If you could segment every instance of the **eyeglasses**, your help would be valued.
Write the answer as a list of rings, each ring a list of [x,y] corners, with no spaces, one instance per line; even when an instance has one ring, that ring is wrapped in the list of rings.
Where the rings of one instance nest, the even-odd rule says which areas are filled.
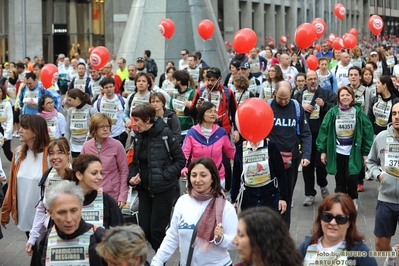
[[[341,214],[342,215],[337,215],[335,216],[330,213],[326,212],[322,212],[321,216],[320,217],[322,221],[329,223],[334,219],[335,219],[336,223],[342,225],[347,223],[349,219],[349,217],[345,215]]]
[[[107,130],[111,128],[111,126],[109,125],[104,125],[106,126],[100,126],[97,128],[102,129],[104,130],[105,129],[107,129]]]
[[[276,72],[276,70],[271,69],[267,72]]]
[[[54,103],[54,101],[49,102],[45,103],[45,105],[50,106],[48,105],[53,105]]]
[[[151,104],[156,103],[161,103],[161,101],[157,100],[152,101],[150,102]]]

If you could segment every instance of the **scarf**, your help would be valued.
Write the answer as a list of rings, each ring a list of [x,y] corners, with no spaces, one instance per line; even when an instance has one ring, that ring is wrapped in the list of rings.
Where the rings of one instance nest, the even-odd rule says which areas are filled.
[[[219,195],[215,198],[211,187],[208,190],[202,193],[199,193],[193,189],[191,191],[190,196],[199,201],[204,201],[208,200],[212,198],[205,210],[199,222],[195,241],[193,245],[200,248],[202,250],[206,250],[212,247],[215,243],[211,242],[214,238],[214,231],[216,226],[220,223],[222,223],[222,217],[224,208],[226,201],[224,193],[222,191],[222,195]]]
[[[348,107],[343,107],[341,103],[339,103],[339,109],[342,111],[346,111],[352,108],[352,106]]]
[[[57,113],[57,111],[54,107],[53,110],[49,112],[44,110],[39,114],[43,117],[43,118],[47,120],[54,117]]]

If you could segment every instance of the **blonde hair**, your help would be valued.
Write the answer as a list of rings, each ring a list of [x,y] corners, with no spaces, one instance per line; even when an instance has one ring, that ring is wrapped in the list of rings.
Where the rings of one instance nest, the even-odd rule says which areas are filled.
[[[97,245],[96,250],[102,258],[108,262],[120,260],[124,260],[131,264],[135,258],[140,257],[140,266],[144,265],[146,261],[147,257],[147,247],[145,235],[143,230],[137,225],[133,224],[128,226],[123,226],[111,227],[106,233],[102,241]]]
[[[96,136],[96,132],[102,122],[107,121],[110,127],[109,129],[111,133],[112,126],[112,122],[111,118],[107,115],[102,113],[97,113],[93,115],[90,120],[89,129],[91,137],[95,138]]]

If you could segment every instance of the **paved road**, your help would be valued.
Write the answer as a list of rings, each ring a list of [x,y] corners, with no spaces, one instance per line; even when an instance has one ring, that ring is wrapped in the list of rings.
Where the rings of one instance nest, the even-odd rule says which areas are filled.
[[[290,233],[297,246],[301,244],[307,234],[309,235],[317,209],[317,207],[321,200],[320,192],[316,197],[316,204],[310,207],[304,207],[302,203],[304,199],[304,185],[301,172],[300,174],[294,195],[294,201],[295,205],[292,211],[292,221]],[[365,191],[359,194],[359,206],[357,222],[358,227],[361,233],[365,235],[365,241],[371,250],[375,250],[373,230],[374,226],[374,217],[377,198],[377,192],[378,184],[374,181],[365,181]],[[25,252],[26,237],[24,233],[18,230],[11,222],[7,230],[3,230],[4,237],[0,242],[0,265],[14,266],[21,265],[29,265],[30,258]],[[5,172],[9,172],[9,164],[2,151],[0,154]],[[177,251],[166,266],[178,265],[179,258]],[[329,183],[328,187],[330,191],[333,191],[335,183],[333,176],[328,176]],[[231,253],[232,257],[235,262],[240,261],[235,251]],[[399,243],[399,236],[394,236],[392,243]],[[13,144],[14,149],[19,143],[19,141],[14,139]],[[148,251],[149,261],[153,255],[153,251]],[[379,265],[383,265],[383,259],[378,259]]]

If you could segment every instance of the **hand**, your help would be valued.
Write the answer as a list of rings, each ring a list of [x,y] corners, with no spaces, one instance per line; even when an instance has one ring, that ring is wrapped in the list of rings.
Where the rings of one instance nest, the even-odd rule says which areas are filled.
[[[365,165],[368,158],[368,156],[363,156],[363,164]]]
[[[378,183],[382,183],[383,179],[383,171],[377,178],[377,180],[380,182]]]
[[[280,214],[282,214],[286,211],[287,207],[287,205],[286,201],[282,200],[279,200],[278,205],[278,209],[280,212]]]
[[[192,102],[187,100],[187,99],[184,100],[184,104],[186,107],[190,107]]]
[[[326,153],[322,153],[321,156],[321,161],[325,166],[327,162]]]
[[[7,229],[6,225],[9,223],[4,223],[2,222],[1,224],[4,229]]]
[[[304,167],[308,166],[310,163],[311,162],[307,159],[302,159],[301,161],[301,165]]]
[[[316,98],[315,101],[320,107],[323,107],[324,106],[324,102],[323,99],[319,98]]]
[[[127,202],[119,201],[118,202],[118,206],[121,210],[123,208],[126,203]]]
[[[141,181],[139,172],[137,175],[133,177],[129,180],[129,184],[134,186],[139,184]]]
[[[28,242],[26,244],[26,253],[30,256],[32,256],[33,252],[33,248],[32,250],[33,245]]]
[[[200,99],[198,99],[196,106],[196,108],[198,108],[202,105],[203,101]]]
[[[127,98],[129,94],[128,93],[124,91],[122,94],[123,97]]]
[[[131,120],[130,119],[126,121],[125,126],[127,128],[131,128]]]
[[[219,242],[222,237],[224,233],[224,229],[221,223],[220,223],[215,227],[214,234],[214,238],[216,242]]]
[[[309,104],[304,104],[302,105],[305,111],[309,113],[313,112],[314,108],[315,107]]]
[[[236,130],[235,130],[232,135],[233,139],[233,141],[235,144],[239,141],[240,137],[239,132]]]

